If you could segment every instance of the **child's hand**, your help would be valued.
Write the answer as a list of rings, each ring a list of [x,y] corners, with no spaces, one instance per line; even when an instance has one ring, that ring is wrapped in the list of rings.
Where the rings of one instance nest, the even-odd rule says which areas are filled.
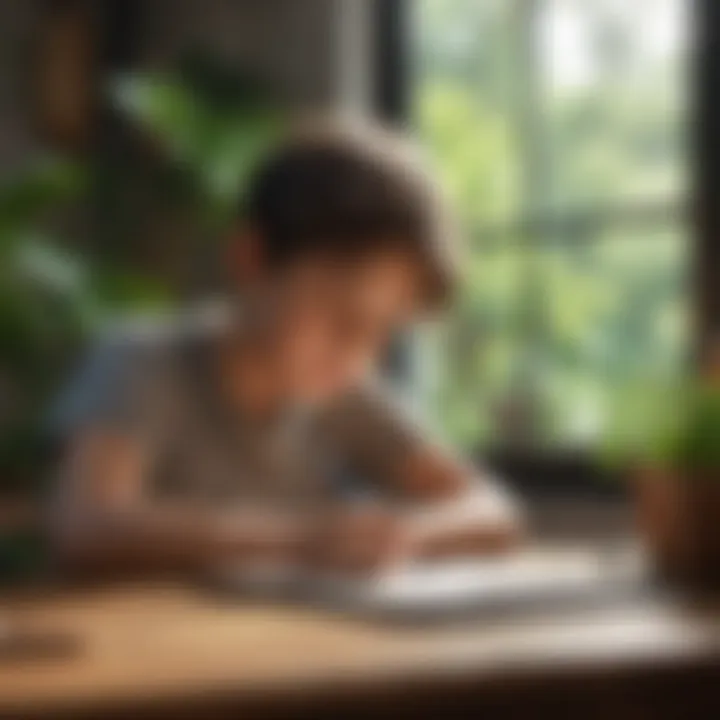
[[[412,553],[413,541],[409,526],[401,515],[376,506],[364,506],[344,508],[327,514],[320,519],[310,534],[307,550],[309,562],[314,566],[340,572],[369,573],[381,570],[403,561]]]

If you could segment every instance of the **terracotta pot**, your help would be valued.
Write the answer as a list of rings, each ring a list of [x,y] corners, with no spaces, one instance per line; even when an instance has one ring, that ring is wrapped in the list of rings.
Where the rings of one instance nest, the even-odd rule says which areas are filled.
[[[714,594],[720,592],[720,473],[671,471],[656,469],[647,469],[636,474],[637,520],[641,535],[659,577],[677,586],[695,591]]]

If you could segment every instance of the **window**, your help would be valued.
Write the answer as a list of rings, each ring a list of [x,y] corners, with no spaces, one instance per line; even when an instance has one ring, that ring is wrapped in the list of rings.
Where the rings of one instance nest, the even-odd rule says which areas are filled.
[[[420,0],[411,4],[414,69],[412,119],[460,215],[467,240],[467,275],[460,302],[425,354],[428,377],[432,379],[432,401],[449,437],[460,444],[565,449],[593,446],[601,432],[608,409],[626,384],[640,378],[682,374],[689,352],[686,281],[690,253],[683,213],[687,193],[685,133],[688,5],[684,0]]]

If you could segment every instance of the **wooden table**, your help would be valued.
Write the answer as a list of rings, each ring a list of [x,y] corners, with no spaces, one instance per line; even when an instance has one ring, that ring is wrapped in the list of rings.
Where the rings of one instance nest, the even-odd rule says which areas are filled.
[[[13,718],[158,717],[352,717],[402,714],[444,716],[449,714],[487,711],[490,717],[544,717],[549,713],[582,717],[663,717],[674,708],[691,718],[693,703],[702,703],[703,717],[720,694],[717,619],[658,601],[611,606],[555,616],[473,621],[446,628],[393,628],[296,608],[256,606],[219,600],[202,591],[177,585],[142,586],[66,591],[0,600],[0,608],[25,626],[64,632],[80,642],[73,657],[0,663],[0,716]]]

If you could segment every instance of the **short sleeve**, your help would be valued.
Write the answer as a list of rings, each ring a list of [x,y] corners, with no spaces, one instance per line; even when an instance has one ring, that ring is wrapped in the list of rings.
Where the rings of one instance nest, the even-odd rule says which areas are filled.
[[[115,333],[102,338],[91,348],[51,407],[47,417],[48,433],[57,440],[63,441],[84,430],[102,430],[120,433],[145,442],[155,442],[161,428],[160,417],[163,403],[161,387],[158,383],[158,368],[154,354],[142,341],[122,333]]]
[[[385,385],[375,381],[352,393],[336,404],[327,417],[326,431],[339,454],[359,473],[389,477],[410,453],[429,442],[429,434],[415,412]]]

